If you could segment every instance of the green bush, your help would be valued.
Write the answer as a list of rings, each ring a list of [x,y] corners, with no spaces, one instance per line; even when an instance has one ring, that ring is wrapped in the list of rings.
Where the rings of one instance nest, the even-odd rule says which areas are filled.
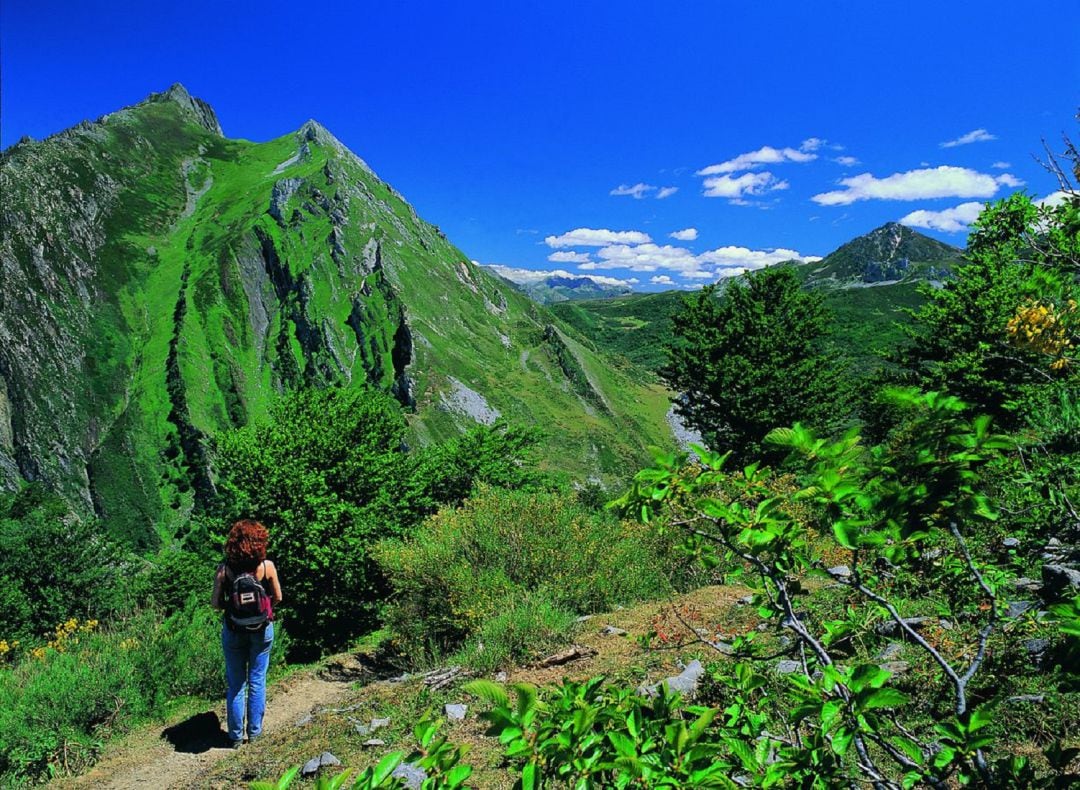
[[[665,595],[672,587],[665,571],[679,565],[672,545],[648,527],[590,510],[569,493],[509,491],[484,486],[460,508],[447,508],[427,520],[409,540],[382,542],[375,555],[394,592],[386,613],[387,624],[413,656],[439,654],[453,649],[484,628],[511,628],[514,606],[535,607],[540,599],[553,608],[577,614],[605,610],[617,604]],[[499,625],[488,622],[501,613]]]
[[[217,560],[202,554],[175,548],[164,548],[146,558],[144,566],[128,581],[131,588],[130,597],[138,608],[153,608],[169,614],[183,610],[192,596],[202,603],[209,602]]]
[[[274,406],[269,420],[221,435],[216,453],[221,476],[216,514],[222,527],[240,517],[260,519],[270,530],[270,553],[280,571],[285,599],[282,607],[301,652],[307,655],[343,643],[374,625],[378,606],[387,589],[368,553],[378,540],[401,535],[442,504],[460,501],[469,495],[476,481],[529,487],[533,476],[522,460],[531,439],[519,430],[485,427],[443,444],[409,453],[405,444],[407,425],[396,401],[376,391],[327,389],[294,392]],[[193,535],[192,544],[210,541]]]
[[[478,672],[490,674],[507,665],[524,662],[533,657],[550,651],[567,641],[576,624],[576,614],[552,603],[541,593],[525,593],[518,599],[510,602],[500,611],[482,623],[476,633],[457,656],[460,661]]]
[[[55,625],[71,618],[102,618],[128,607],[129,601],[125,581],[134,571],[127,553],[103,535],[99,523],[79,520],[63,501],[39,485],[31,484],[14,494],[0,497],[0,639],[30,641],[47,634]]]
[[[181,611],[165,619],[156,611],[145,610],[125,621],[100,630],[86,626],[70,629],[61,637],[55,637],[51,647],[24,653],[11,668],[0,670],[0,783],[39,779],[58,773],[74,773],[92,764],[103,743],[112,733],[124,730],[141,721],[162,716],[177,698],[189,695],[216,696],[222,693],[224,680],[223,661],[219,646],[220,618],[217,613],[192,601]]]

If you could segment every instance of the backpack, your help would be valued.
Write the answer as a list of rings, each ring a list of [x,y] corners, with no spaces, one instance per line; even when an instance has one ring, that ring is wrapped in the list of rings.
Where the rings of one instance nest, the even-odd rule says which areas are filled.
[[[226,621],[231,630],[248,631],[261,631],[273,618],[272,603],[263,586],[252,571],[235,575],[229,584],[229,593],[226,600]]]

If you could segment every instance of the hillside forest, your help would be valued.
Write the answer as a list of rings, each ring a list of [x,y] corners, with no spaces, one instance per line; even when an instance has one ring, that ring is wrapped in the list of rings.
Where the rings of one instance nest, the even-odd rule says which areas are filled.
[[[936,262],[881,288],[842,288],[864,272],[852,249],[824,264],[781,263],[690,294],[634,295],[542,307],[474,266],[320,126],[261,145],[226,139],[187,93],[154,100],[53,142],[19,144],[3,154],[5,185],[42,177],[35,163],[64,147],[85,193],[100,187],[111,134],[168,141],[155,149],[145,206],[113,175],[117,217],[103,231],[104,289],[115,288],[90,323],[80,323],[75,296],[26,280],[94,366],[80,371],[63,359],[33,363],[73,405],[49,424],[50,393],[22,416],[24,474],[0,496],[0,784],[18,787],[81,775],[126,734],[215,705],[223,692],[218,615],[209,607],[210,583],[229,524],[246,517],[265,523],[284,588],[271,680],[289,677],[342,655],[363,655],[383,678],[455,667],[451,685],[393,707],[396,729],[373,746],[346,721],[332,742],[347,767],[333,778],[299,779],[297,734],[269,734],[260,759],[222,780],[260,787],[486,787],[1067,788],[1080,781],[1080,203],[1080,157],[1072,145],[1056,169],[1068,198],[1040,206],[1022,192],[985,206],[962,253],[936,247],[911,260]],[[639,606],[655,614],[618,634],[620,663],[583,678],[567,663],[543,683],[506,681],[508,673],[575,646],[591,618]],[[459,742],[441,703],[466,699],[483,733]],[[33,379],[3,355],[4,409]],[[664,418],[669,407],[695,439],[678,449]],[[75,476],[66,469],[97,430],[101,440]],[[30,231],[4,240],[12,260],[33,247]],[[259,303],[261,335],[246,316]],[[57,240],[72,250],[93,238]]]

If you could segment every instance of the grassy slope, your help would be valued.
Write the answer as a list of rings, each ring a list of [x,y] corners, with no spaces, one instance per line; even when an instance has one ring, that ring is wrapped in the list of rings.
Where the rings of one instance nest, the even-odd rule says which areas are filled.
[[[670,444],[663,390],[616,369],[605,355],[580,341],[572,328],[544,331],[559,320],[499,279],[474,265],[369,169],[316,124],[264,144],[221,138],[197,125],[170,100],[140,104],[57,141],[31,144],[39,161],[76,163],[87,193],[95,187],[85,168],[121,184],[114,209],[106,213],[94,284],[97,300],[92,311],[74,297],[56,306],[55,321],[71,323],[78,345],[64,355],[86,359],[78,373],[60,371],[54,378],[69,380],[50,407],[31,417],[44,424],[59,412],[68,418],[55,441],[93,444],[89,464],[95,502],[114,532],[140,545],[154,542],[148,525],[167,541],[190,512],[206,476],[205,446],[215,432],[263,416],[279,390],[305,382],[402,389],[405,373],[416,404],[411,426],[417,442],[443,439],[475,424],[473,416],[446,395],[467,386],[508,420],[538,426],[547,434],[540,451],[546,465],[570,478],[621,479],[647,458],[646,446]],[[289,181],[277,220],[268,213],[273,193]],[[565,362],[570,357],[587,385],[575,388],[567,378]]]
[[[637,294],[606,299],[562,303],[551,306],[553,312],[601,347],[617,354],[646,370],[655,372],[665,361],[663,346],[670,333],[670,317],[680,306],[686,294],[676,291],[668,291],[654,294]]]

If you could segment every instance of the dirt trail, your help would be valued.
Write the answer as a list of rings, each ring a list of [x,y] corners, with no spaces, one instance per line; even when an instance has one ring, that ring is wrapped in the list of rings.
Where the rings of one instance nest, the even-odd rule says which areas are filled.
[[[113,754],[108,753],[87,775],[55,781],[51,786],[59,788],[105,788],[109,790],[133,790],[151,787],[167,790],[192,787],[219,762],[234,752],[224,745],[222,729],[225,715],[223,702],[215,708],[165,730],[154,728],[137,733]],[[274,732],[295,726],[302,717],[316,708],[334,703],[350,689],[349,683],[305,675],[291,678],[271,686],[263,731]]]

